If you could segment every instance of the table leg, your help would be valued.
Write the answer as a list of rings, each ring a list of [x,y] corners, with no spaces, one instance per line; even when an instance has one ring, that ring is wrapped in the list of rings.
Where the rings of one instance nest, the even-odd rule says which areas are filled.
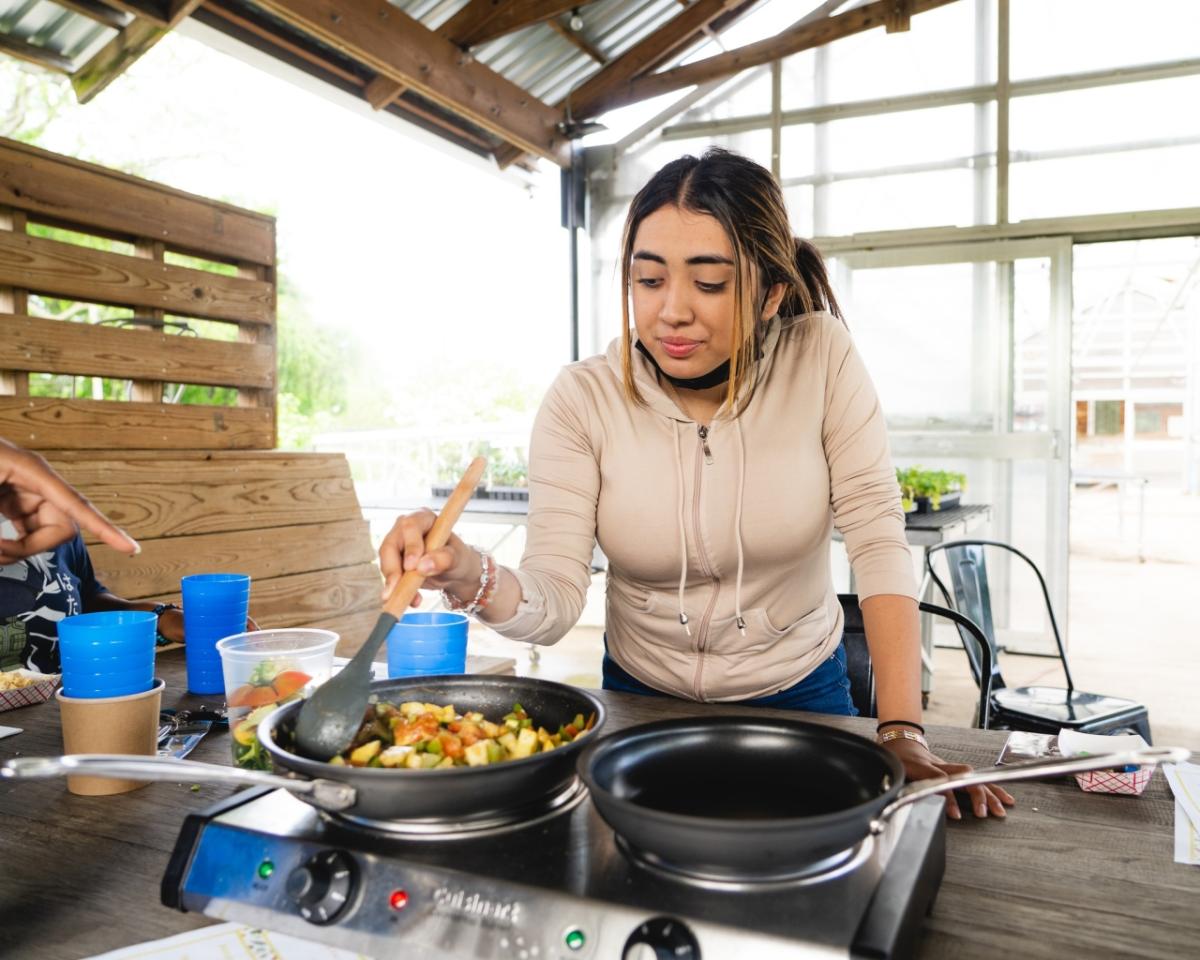
[[[932,688],[933,672],[933,641],[932,618],[926,614],[919,614],[920,628],[921,658],[921,692],[922,707],[927,709]],[[923,575],[919,591],[919,595],[922,601],[928,603],[933,603],[932,582],[927,570]]]

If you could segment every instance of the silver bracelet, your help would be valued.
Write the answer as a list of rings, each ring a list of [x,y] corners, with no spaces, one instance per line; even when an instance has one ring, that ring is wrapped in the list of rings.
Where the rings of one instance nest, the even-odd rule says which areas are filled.
[[[498,578],[494,559],[488,551],[476,548],[479,552],[481,564],[479,587],[471,601],[464,603],[453,596],[446,590],[441,590],[441,596],[446,607],[450,610],[463,612],[470,616],[475,616],[486,607],[495,591],[496,582]]]

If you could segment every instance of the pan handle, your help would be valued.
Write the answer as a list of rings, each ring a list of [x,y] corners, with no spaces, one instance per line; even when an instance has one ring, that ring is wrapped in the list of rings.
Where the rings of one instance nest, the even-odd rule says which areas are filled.
[[[356,791],[349,785],[325,779],[300,780],[264,772],[165,757],[111,754],[11,758],[0,767],[0,778],[15,779],[45,779],[60,776],[79,775],[123,778],[148,781],[188,781],[226,784],[240,786],[266,786],[284,789],[303,797],[315,806],[332,811],[345,810],[356,802]]]
[[[1012,781],[1028,780],[1134,765],[1154,765],[1165,762],[1186,762],[1192,754],[1189,750],[1176,747],[1148,748],[1072,758],[1050,758],[1005,766],[980,769],[936,779],[919,781],[901,788],[896,800],[884,808],[872,826],[873,832],[878,832],[886,821],[901,808],[922,799],[954,789]]]

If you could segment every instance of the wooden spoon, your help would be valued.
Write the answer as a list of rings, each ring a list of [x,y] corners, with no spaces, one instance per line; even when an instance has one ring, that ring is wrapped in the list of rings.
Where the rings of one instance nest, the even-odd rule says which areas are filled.
[[[349,746],[361,724],[369,696],[374,656],[392,628],[407,610],[426,577],[415,569],[405,573],[384,603],[383,611],[365,643],[341,671],[316,689],[299,711],[295,728],[296,746],[299,753],[311,759],[329,760]],[[479,457],[473,460],[436,518],[424,541],[426,554],[444,546],[454,525],[474,492],[486,466],[485,458]]]

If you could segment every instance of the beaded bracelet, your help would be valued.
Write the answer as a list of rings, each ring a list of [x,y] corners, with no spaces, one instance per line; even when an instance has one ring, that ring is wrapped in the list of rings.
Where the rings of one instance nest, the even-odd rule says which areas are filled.
[[[464,603],[445,590],[441,591],[444,604],[450,610],[463,612],[471,616],[476,616],[489,604],[495,593],[498,583],[497,571],[494,559],[488,551],[479,550],[481,565],[479,589],[471,601]]]
[[[914,741],[929,749],[929,745],[924,736],[907,729],[897,729],[878,734],[876,739],[876,743],[881,745],[891,741],[901,739]]]
[[[922,734],[926,733],[925,728],[920,724],[912,721],[902,720],[890,720],[888,721],[883,721],[877,724],[877,733],[885,727],[890,726],[903,726],[910,727],[917,730]]]

